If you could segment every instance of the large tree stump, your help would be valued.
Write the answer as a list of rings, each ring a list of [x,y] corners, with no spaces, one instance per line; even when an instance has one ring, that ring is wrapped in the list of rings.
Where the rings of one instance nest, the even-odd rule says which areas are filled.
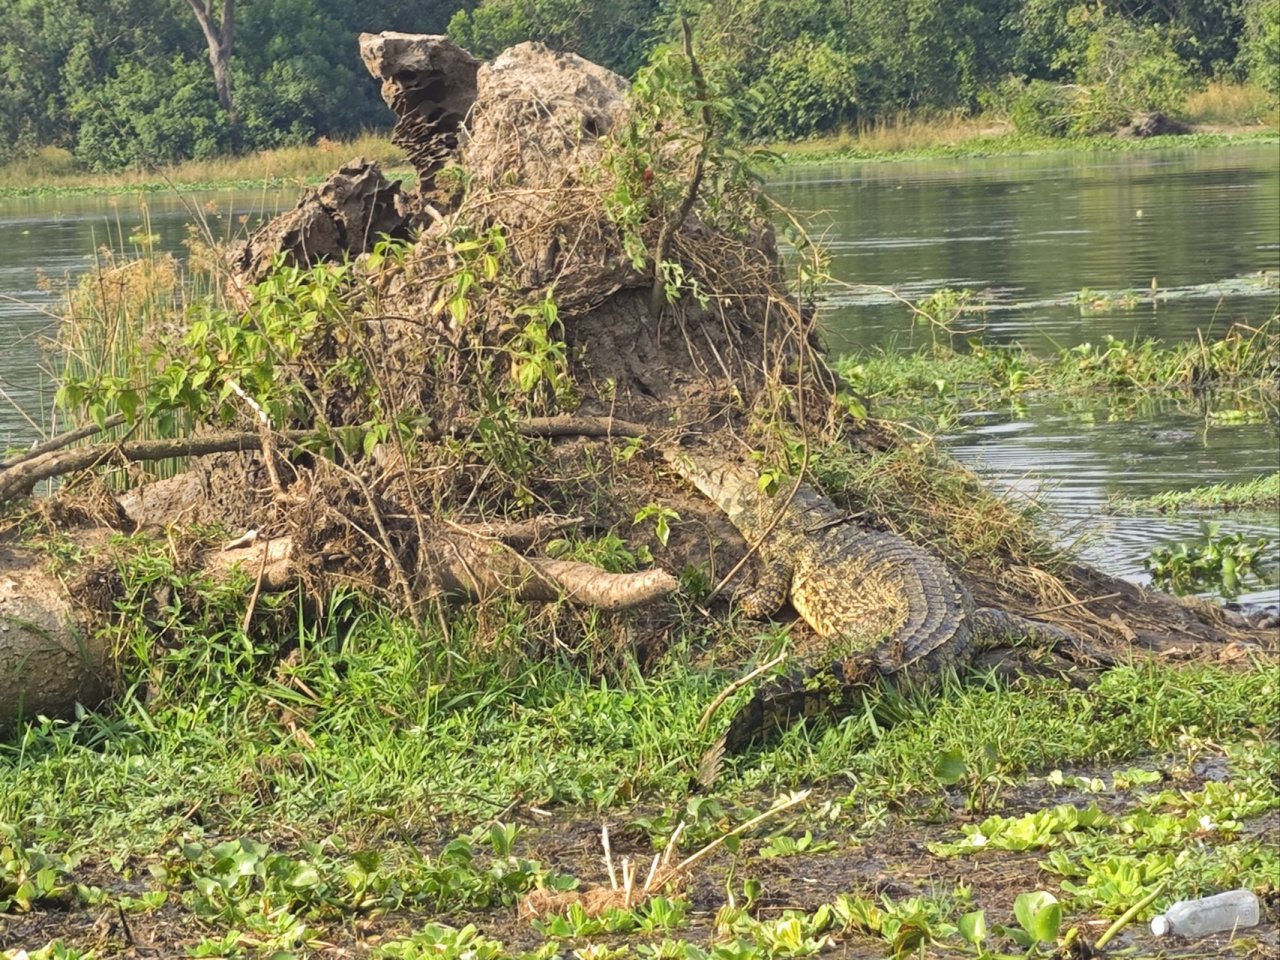
[[[41,557],[32,551],[0,545],[0,726],[18,715],[68,714],[77,702],[92,707],[101,701],[108,688],[107,651],[101,641],[83,628],[62,583],[46,571]]]

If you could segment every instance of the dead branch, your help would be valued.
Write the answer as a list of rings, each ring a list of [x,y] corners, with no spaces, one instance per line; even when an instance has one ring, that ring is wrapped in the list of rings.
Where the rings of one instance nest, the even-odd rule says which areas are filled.
[[[155,461],[175,457],[193,457],[263,448],[263,435],[259,432],[225,432],[186,438],[130,441],[110,444],[98,444],[70,450],[60,449],[82,435],[38,454],[26,456],[4,467],[0,475],[0,502],[30,495],[37,482],[110,463]],[[523,420],[514,424],[514,430],[521,436],[553,439],[574,436],[605,438],[611,437],[634,438],[647,436],[651,431],[646,426],[610,417],[575,416],[555,416]],[[425,439],[438,440],[445,436],[464,437],[476,429],[475,422],[463,421],[444,431],[432,431]],[[277,435],[292,443],[320,437],[320,431],[283,431]]]
[[[156,461],[169,458],[198,456],[247,450],[260,446],[261,437],[259,433],[238,432],[209,434],[187,438],[131,441],[111,444],[99,444],[67,450],[54,450],[13,466],[0,473],[0,501],[13,499],[30,494],[36,484],[44,480],[108,463]],[[316,435],[309,431],[292,431],[284,435],[294,442]]]
[[[415,593],[420,599],[430,595],[445,595],[479,601],[505,595],[521,601],[554,601],[562,599],[581,605],[616,611],[648,603],[670,594],[678,585],[674,577],[660,569],[624,574],[610,573],[587,563],[523,556],[498,542],[438,528],[424,550],[425,562],[416,579]],[[281,591],[297,582],[292,540],[284,537],[218,553],[207,559],[205,571],[215,576],[223,576],[236,565],[256,575],[261,570],[262,590]]]
[[[122,414],[116,414],[109,417],[100,425],[92,423],[65,432],[34,445],[29,449],[6,460],[0,462],[0,470],[6,470],[45,454],[62,449],[84,439],[123,424],[126,420]]]

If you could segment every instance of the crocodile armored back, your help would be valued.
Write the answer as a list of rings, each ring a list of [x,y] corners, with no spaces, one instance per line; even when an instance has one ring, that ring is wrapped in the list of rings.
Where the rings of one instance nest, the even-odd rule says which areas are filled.
[[[817,634],[818,640],[797,646],[798,664],[785,676],[766,682],[731,723],[723,741],[725,750],[737,751],[801,717],[838,712],[858,686],[879,675],[905,672],[933,676],[941,666],[966,657],[971,641],[971,601],[942,561],[894,534],[861,529],[815,488],[796,481],[771,496],[762,491],[753,470],[712,455],[667,451],[667,459],[681,475],[721,508],[770,572],[770,581],[784,585],[772,604],[753,604],[756,613],[769,615],[786,600]]]

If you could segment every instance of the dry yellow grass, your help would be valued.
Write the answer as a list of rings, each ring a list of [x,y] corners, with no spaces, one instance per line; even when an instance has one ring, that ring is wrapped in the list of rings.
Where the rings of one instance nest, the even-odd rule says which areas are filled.
[[[1193,94],[1187,99],[1184,109],[1190,121],[1198,126],[1247,127],[1280,127],[1280,107],[1265,90],[1255,85],[1217,82],[1212,82],[1204,90]]]
[[[1013,127],[1004,120],[988,116],[943,115],[939,116],[915,116],[904,113],[878,120],[855,129],[847,128],[834,135],[791,144],[774,144],[775,149],[783,150],[790,156],[801,158],[810,154],[826,154],[844,152],[891,153],[958,144],[979,137],[992,137],[1011,132]]]
[[[201,161],[190,161],[166,167],[106,173],[92,173],[77,169],[71,154],[63,148],[44,147],[33,156],[0,167],[0,189],[48,189],[71,188],[111,190],[170,183],[187,185],[242,181],[261,181],[323,177],[350,158],[360,156],[379,161],[385,166],[404,163],[404,152],[392,144],[385,134],[366,133],[350,141],[331,141],[323,138],[315,144],[272,149],[249,155],[220,157]]]

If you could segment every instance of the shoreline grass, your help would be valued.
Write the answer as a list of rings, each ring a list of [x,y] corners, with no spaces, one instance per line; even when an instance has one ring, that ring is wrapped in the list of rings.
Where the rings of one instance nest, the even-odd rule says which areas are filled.
[[[388,169],[407,167],[403,150],[393,145],[385,134],[367,133],[347,142],[323,140],[311,145],[278,148],[244,156],[224,156],[153,169],[95,173],[77,169],[69,152],[57,147],[43,147],[35,156],[0,166],[0,199],[41,195],[106,194],[161,191],[177,186],[199,189],[233,189],[321,182],[347,160],[360,156],[377,161]]]
[[[769,148],[790,163],[853,160],[870,162],[937,158],[979,158],[984,156],[1096,151],[1129,151],[1184,147],[1207,147],[1280,141],[1280,107],[1267,92],[1255,86],[1214,82],[1187,98],[1182,113],[1191,133],[1137,139],[1106,135],[1066,138],[1019,134],[1007,119],[993,114],[978,115],[909,113],[883,118],[874,124],[796,142],[775,143]]]
[[[861,133],[846,132],[830,137],[770,146],[787,164],[855,161],[876,163],[934,159],[978,159],[994,156],[1027,156],[1056,153],[1127,152],[1167,149],[1196,149],[1280,143],[1280,128],[1273,126],[1236,130],[1195,129],[1189,134],[1157,136],[1135,139],[1106,135],[1072,138],[1059,138],[1019,134],[1010,127],[988,122],[941,121],[937,124],[917,123],[898,133],[891,129]]]
[[[857,161],[886,162],[936,158],[973,158],[1050,153],[1220,147],[1280,142],[1280,108],[1263,104],[1254,88],[1214,83],[1188,100],[1187,112],[1192,124],[1191,134],[1132,139],[1106,135],[1070,139],[1019,135],[1006,120],[987,115],[898,115],[859,130],[769,145],[786,163]],[[397,175],[408,176],[404,153],[382,133],[367,133],[351,141],[321,140],[315,144],[274,149],[250,155],[185,162],[165,168],[96,173],[77,169],[69,150],[47,146],[32,157],[0,166],[0,199],[46,195],[101,194],[160,191],[176,186],[199,189],[238,189],[264,186],[309,185],[323,181],[339,164],[359,155],[378,161]]]

